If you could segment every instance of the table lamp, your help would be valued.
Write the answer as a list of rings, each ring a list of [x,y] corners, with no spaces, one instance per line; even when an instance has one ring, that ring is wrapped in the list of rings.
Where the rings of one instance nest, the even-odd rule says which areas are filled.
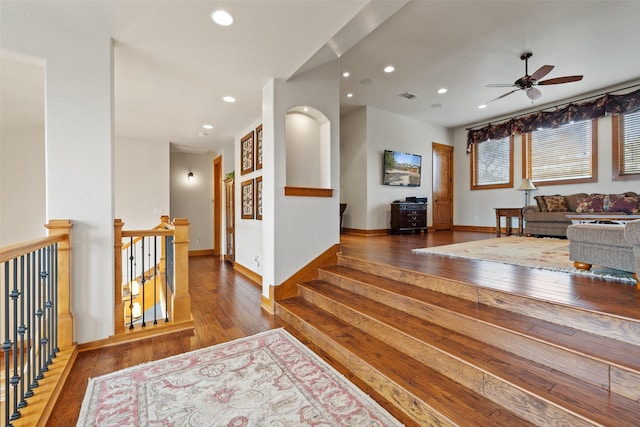
[[[517,190],[520,191],[525,191],[525,202],[524,206],[530,205],[529,204],[529,192],[537,189],[530,178],[524,178],[521,185]]]

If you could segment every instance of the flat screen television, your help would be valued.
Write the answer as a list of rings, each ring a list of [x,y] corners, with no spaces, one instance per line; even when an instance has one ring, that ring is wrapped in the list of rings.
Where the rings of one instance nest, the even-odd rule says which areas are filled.
[[[397,151],[385,150],[383,160],[383,184],[393,186],[418,187],[421,182],[421,155],[411,154]]]

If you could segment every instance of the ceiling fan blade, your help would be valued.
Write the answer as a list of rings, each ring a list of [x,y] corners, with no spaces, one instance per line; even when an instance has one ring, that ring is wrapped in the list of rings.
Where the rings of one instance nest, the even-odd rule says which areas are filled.
[[[544,65],[541,67],[530,76],[530,79],[536,81],[547,75],[547,74],[553,70],[554,66],[550,65]]]
[[[535,100],[541,97],[543,95],[542,94],[537,88],[533,87],[526,90],[527,97],[528,96],[531,100]]]
[[[508,92],[500,96],[489,101],[488,103],[501,99],[521,89],[515,89],[513,90]]]
[[[509,84],[489,84],[484,87],[515,87],[517,86],[511,83]]]
[[[567,76],[549,79],[537,82],[538,85],[549,85],[566,83],[578,81],[582,80],[583,76],[581,75],[575,75],[573,76]]]

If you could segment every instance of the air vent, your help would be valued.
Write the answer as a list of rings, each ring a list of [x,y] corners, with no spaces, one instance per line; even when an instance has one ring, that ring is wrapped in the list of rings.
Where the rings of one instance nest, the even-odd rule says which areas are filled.
[[[399,95],[399,96],[407,99],[413,99],[417,97],[418,96],[414,94],[409,92],[404,92],[400,94]]]

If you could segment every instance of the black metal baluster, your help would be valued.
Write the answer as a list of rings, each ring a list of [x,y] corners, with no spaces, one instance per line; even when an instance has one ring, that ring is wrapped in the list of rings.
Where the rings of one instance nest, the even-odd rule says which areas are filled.
[[[58,243],[55,243],[54,247],[52,267],[52,279],[53,307],[53,311],[52,316],[54,324],[52,338],[53,336],[52,348],[53,346],[53,352],[52,357],[56,357],[56,355],[59,351],[58,342],[58,326],[59,322],[58,313],[59,305],[58,284]]]
[[[146,280],[145,275],[145,238],[143,235],[141,246],[141,277],[142,307],[141,306],[142,321],[141,326],[144,327],[146,326],[145,319],[145,284]]]
[[[130,323],[129,330],[134,328],[133,321],[134,323],[133,310],[133,297],[134,263],[134,248],[133,237],[130,237],[130,254],[129,258],[130,262],[130,275],[129,279],[130,297],[130,302],[129,306],[130,312]]]
[[[9,318],[10,314],[9,309],[10,308],[8,294],[9,296],[10,273],[10,266],[9,262],[4,262],[4,276],[5,290],[4,288],[5,302],[4,321],[5,327],[4,336],[5,338],[2,345],[2,349],[4,353],[4,368],[5,376],[4,393],[6,401],[5,404],[5,424],[10,427],[10,406],[9,402],[10,392],[10,374],[9,376],[10,360],[9,356],[12,344],[8,337],[10,337]]]
[[[18,365],[18,355],[19,349],[17,345],[18,341],[18,332],[16,326],[18,323],[18,304],[19,292],[17,288],[18,286],[18,259],[14,257],[12,270],[13,272],[12,277],[13,287],[9,295],[12,301],[13,310],[13,317],[12,321],[13,329],[13,342],[14,344],[12,362],[13,360],[13,367],[10,382],[13,394],[11,399],[8,395],[6,404],[12,403],[13,412],[10,418],[12,420],[18,419],[21,415],[18,409],[19,393],[18,387],[20,380]],[[9,370],[4,373],[9,377]]]
[[[48,271],[49,267],[48,263],[49,259],[49,252],[48,248],[43,248],[43,261],[41,273],[42,283],[40,303],[41,305],[41,324],[40,355],[41,353],[40,379],[44,378],[44,372],[48,371],[48,353],[47,349],[48,343],[48,306],[48,287],[49,275]]]
[[[20,393],[21,399],[18,403],[18,408],[23,408],[27,406],[25,384],[25,354],[27,350],[27,343],[25,340],[25,335],[27,328],[25,324],[25,283],[26,279],[25,274],[25,258],[29,255],[22,255],[20,258],[20,295],[21,295],[19,307],[20,317],[20,324],[18,327],[18,332],[20,336],[20,371],[22,375],[20,383]]]
[[[30,359],[29,368],[31,381],[30,384],[31,395],[33,395],[33,389],[38,387],[37,370],[38,333],[37,314],[37,297],[39,281],[38,267],[39,265],[39,251],[32,252],[31,278],[32,282],[30,288],[31,293],[30,300],[30,323],[32,332],[30,335]]]
[[[41,341],[43,337],[43,310],[42,306],[43,294],[43,274],[44,254],[41,248],[38,252],[38,268],[37,270],[39,274],[38,283],[36,290],[36,304],[35,308],[36,322],[36,339],[34,344],[37,348],[37,368],[35,379],[40,381],[43,377],[42,371],[43,363],[43,358]]]
[[[52,273],[53,269],[52,265],[53,259],[53,246],[48,246],[45,250],[45,254],[47,258],[46,270],[47,276],[45,283],[45,317],[46,327],[45,358],[45,371],[48,371],[48,367],[52,362],[52,346],[53,324],[54,320],[52,316]]]
[[[154,309],[153,311],[154,315],[154,319],[153,323],[155,326],[158,322],[157,321],[157,288],[158,266],[157,241],[158,236],[154,236],[154,269],[153,267],[154,274],[153,278],[154,298],[154,306],[153,304]]]
[[[25,382],[28,386],[25,396],[27,398],[33,396],[32,383],[33,376],[32,373],[32,367],[34,364],[33,356],[34,357],[32,329],[33,329],[32,290],[35,285],[35,265],[34,252],[27,254],[27,268],[26,301],[27,305],[26,310],[26,316],[27,323],[26,327],[27,337],[27,350],[28,359],[26,373],[26,380]]]

